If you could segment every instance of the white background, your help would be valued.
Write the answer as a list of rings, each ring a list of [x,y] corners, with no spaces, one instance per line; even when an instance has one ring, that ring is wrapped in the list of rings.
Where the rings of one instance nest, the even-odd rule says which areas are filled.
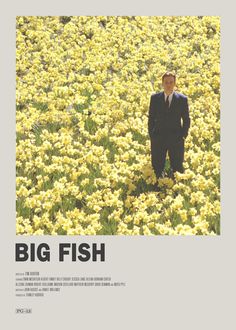
[[[64,329],[72,326],[78,329],[157,329],[166,330],[179,329],[183,330],[202,329],[236,329],[236,323],[234,314],[235,310],[235,231],[235,136],[234,131],[236,110],[234,105],[235,85],[235,10],[229,2],[201,1],[167,1],[162,3],[146,1],[121,1],[113,3],[109,1],[101,1],[92,3],[88,1],[66,1],[62,3],[55,1],[21,1],[7,1],[1,8],[1,53],[0,71],[1,87],[1,127],[0,131],[1,157],[0,185],[1,189],[1,304],[1,324],[4,319],[3,329]],[[143,16],[198,15],[221,16],[221,200],[221,237],[113,237],[109,236],[89,237],[15,237],[15,16],[23,15],[136,15]],[[89,275],[93,276],[104,275],[127,283],[126,288],[76,288],[76,290],[65,290],[59,295],[49,295],[44,298],[18,301],[15,297],[15,271],[37,271],[39,270],[45,275]],[[14,250],[16,241],[39,242],[47,242],[53,252],[57,247],[59,242],[106,242],[106,263],[59,263],[54,260],[48,264],[26,262],[19,264],[14,262]],[[29,315],[15,315],[15,307],[32,307],[33,313]]]

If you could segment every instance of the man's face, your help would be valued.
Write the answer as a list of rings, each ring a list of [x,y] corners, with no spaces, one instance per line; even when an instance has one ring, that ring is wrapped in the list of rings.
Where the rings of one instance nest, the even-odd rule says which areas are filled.
[[[163,89],[164,87],[164,92],[167,94],[171,94],[173,92],[175,84],[175,78],[171,76],[167,77],[169,76],[165,77],[164,78],[164,79],[162,83]]]

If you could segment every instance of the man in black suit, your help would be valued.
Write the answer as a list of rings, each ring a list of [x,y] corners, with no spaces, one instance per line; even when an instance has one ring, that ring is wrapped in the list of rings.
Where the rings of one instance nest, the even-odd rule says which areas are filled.
[[[157,178],[156,190],[159,191],[158,184],[158,178],[162,175],[165,165],[166,155],[168,151],[170,163],[173,173],[177,171],[183,173],[184,149],[184,141],[187,137],[190,124],[188,101],[185,95],[175,92],[174,89],[176,82],[176,77],[174,73],[166,72],[162,77],[162,85],[164,90],[163,92],[152,94],[150,102],[148,124],[148,129],[151,142],[151,153],[152,165]]]

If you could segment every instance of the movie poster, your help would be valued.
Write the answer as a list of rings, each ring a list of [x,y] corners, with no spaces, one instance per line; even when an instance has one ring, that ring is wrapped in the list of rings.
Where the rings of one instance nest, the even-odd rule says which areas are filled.
[[[2,174],[8,187],[2,199],[9,210],[6,217],[8,224],[7,251],[6,284],[6,316],[10,328],[25,329],[64,328],[70,325],[85,329],[118,329],[122,328],[143,329],[212,329],[233,328],[230,303],[222,304],[232,296],[228,288],[233,288],[232,252],[229,248],[232,233],[229,214],[222,215],[223,199],[227,205],[226,178],[222,177],[222,153],[233,147],[233,143],[222,150],[222,138],[227,139],[230,123],[222,127],[222,118],[227,117],[225,90],[221,79],[227,72],[222,44],[228,47],[225,32],[227,28],[226,15],[219,10],[196,10],[194,14],[160,10],[138,11],[83,11],[77,2],[74,10],[27,10],[8,10],[9,21],[8,44],[9,51],[8,72],[11,77],[6,96],[8,103],[4,112],[3,129],[9,133],[1,140],[8,145],[11,161]]]

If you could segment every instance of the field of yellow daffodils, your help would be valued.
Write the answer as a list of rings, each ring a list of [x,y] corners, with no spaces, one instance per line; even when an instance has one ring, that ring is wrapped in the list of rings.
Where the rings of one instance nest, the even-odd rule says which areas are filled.
[[[214,16],[43,16],[17,16],[16,21],[16,234],[21,235],[220,235],[220,18]],[[161,77],[169,69],[177,74],[177,91],[188,96],[191,121],[191,127],[185,143],[185,174],[177,173],[174,182],[169,176],[169,162],[167,158],[164,178],[160,179],[161,192],[154,192],[155,175],[151,166],[150,143],[147,127],[149,105],[151,94],[162,90]]]

